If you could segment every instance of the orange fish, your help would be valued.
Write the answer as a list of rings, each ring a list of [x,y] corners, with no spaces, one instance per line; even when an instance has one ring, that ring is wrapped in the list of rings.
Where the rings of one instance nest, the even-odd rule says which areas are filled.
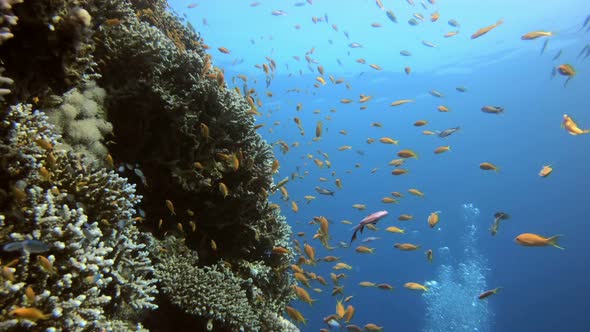
[[[414,102],[414,100],[408,99],[403,99],[401,100],[397,100],[391,103],[390,106],[394,106],[393,107],[402,105],[407,103]]]
[[[421,191],[417,189],[413,188],[409,189],[408,188],[408,192],[412,194],[417,196],[422,197],[424,196],[424,193]]]
[[[558,238],[564,235],[558,235],[552,236],[547,238],[536,234],[530,233],[523,233],[515,238],[515,242],[521,245],[526,246],[548,246],[548,245],[556,247],[556,248],[564,250],[565,248],[561,247],[557,242]]]
[[[427,220],[430,227],[431,228],[433,228],[438,224],[439,220],[439,215],[440,211],[435,211],[437,212],[432,212],[429,216]]]
[[[411,72],[411,67],[407,66],[404,68],[404,71],[408,76]]]
[[[383,69],[378,65],[376,64],[370,64],[369,66],[374,69],[379,71]]]
[[[521,37],[522,40],[532,40],[541,37],[549,37],[553,36],[553,33],[552,32],[540,31],[533,31],[535,32],[530,32],[525,34],[522,36]]]
[[[33,307],[29,308],[21,307],[19,307],[9,312],[9,315],[14,316],[18,318],[22,318],[27,319],[33,321],[49,319],[51,316],[51,314],[43,314],[43,312],[38,309]]]
[[[296,309],[292,307],[288,306],[286,306],[285,309],[288,315],[293,321],[305,324],[306,326],[307,321],[301,313]]]
[[[457,35],[460,32],[458,31],[450,31],[452,32],[448,32],[444,34],[444,37],[447,38]]]
[[[441,147],[437,147],[434,151],[435,154],[439,154],[445,152],[450,151],[450,146],[439,146]]]
[[[485,170],[493,170],[497,172],[499,171],[499,168],[493,164],[488,162],[484,162],[479,165],[480,169]]]
[[[231,52],[226,48],[224,47],[219,47],[218,49],[221,53],[228,54]]]
[[[427,287],[424,286],[418,283],[413,282],[409,282],[404,284],[404,287],[409,289],[412,290],[417,290],[426,291],[428,290]]]
[[[492,290],[489,290],[482,293],[478,296],[478,299],[482,300],[492,295],[497,293],[501,288],[502,287],[498,287]]]
[[[563,118],[562,127],[564,127],[569,134],[574,135],[578,135],[590,133],[590,129],[583,129],[579,128],[577,124],[571,117],[564,113]]]
[[[413,216],[408,214],[401,214],[398,218],[398,220],[403,221],[408,221],[413,219]]]
[[[480,29],[475,32],[471,37],[471,39],[475,39],[487,33],[493,29],[497,27],[502,24],[503,24],[503,19],[501,19],[496,22],[496,23],[486,27]]]
[[[553,169],[551,166],[552,165],[544,165],[540,171],[539,171],[538,175],[541,177],[546,177],[552,173]]]
[[[409,149],[405,149],[398,152],[397,155],[402,158],[413,158],[418,159],[418,158],[417,154],[413,151]]]
[[[403,251],[411,251],[419,249],[421,247],[418,245],[416,245],[408,243],[396,243],[395,242],[394,247]]]

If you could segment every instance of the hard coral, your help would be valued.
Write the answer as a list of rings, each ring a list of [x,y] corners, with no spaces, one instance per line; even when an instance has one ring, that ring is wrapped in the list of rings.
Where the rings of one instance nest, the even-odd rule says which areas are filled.
[[[155,308],[153,301],[157,291],[150,260],[140,241],[141,236],[133,222],[134,205],[141,199],[134,192],[134,187],[112,172],[95,168],[83,156],[65,152],[55,148],[59,140],[42,112],[32,110],[31,106],[20,104],[11,108],[0,129],[7,134],[1,143],[4,151],[1,159],[3,191],[13,193],[0,206],[0,239],[4,243],[32,240],[44,243],[50,250],[42,256],[33,257],[26,249],[18,253],[4,253],[1,258],[17,259],[12,276],[0,285],[0,299],[3,316],[16,307],[34,306],[50,317],[36,321],[14,319],[1,322],[0,329],[15,326],[35,326],[56,331],[92,331],[121,324],[120,320],[137,320],[137,310]],[[32,301],[25,296],[25,285],[38,293]],[[47,261],[40,266],[37,260]]]

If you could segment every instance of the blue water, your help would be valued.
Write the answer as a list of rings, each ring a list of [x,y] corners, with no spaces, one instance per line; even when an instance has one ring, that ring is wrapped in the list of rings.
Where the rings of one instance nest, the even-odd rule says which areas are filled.
[[[352,324],[374,323],[391,331],[585,331],[590,321],[585,309],[590,292],[588,259],[590,176],[590,135],[572,136],[560,127],[563,114],[570,114],[582,128],[590,128],[590,102],[588,98],[590,59],[576,56],[590,41],[590,32],[578,31],[590,10],[590,2],[579,0],[533,2],[525,0],[476,2],[442,0],[424,10],[418,2],[413,6],[401,0],[382,2],[396,13],[398,24],[391,23],[373,1],[318,0],[295,7],[296,1],[262,1],[258,7],[250,7],[250,1],[195,0],[197,8],[187,9],[188,1],[169,1],[177,12],[184,14],[210,47],[214,65],[223,69],[230,88],[244,86],[239,79],[232,83],[231,77],[244,73],[262,101],[259,132],[271,145],[279,140],[301,144],[284,155],[276,145],[275,154],[281,165],[275,183],[297,171],[303,177],[287,183],[288,195],[299,204],[299,213],[291,211],[291,202],[281,200],[278,192],[273,197],[295,232],[306,232],[299,240],[315,247],[317,256],[334,255],[354,267],[341,282],[357,311]],[[313,332],[328,326],[321,319],[333,313],[339,296],[331,296],[332,283],[325,287],[312,280],[312,288],[321,288],[323,293],[309,292],[316,301],[312,307],[298,300],[291,303],[310,321],[300,329]],[[348,249],[339,248],[338,241],[349,241],[352,226],[340,223],[347,219],[356,224],[369,213],[385,209],[391,214],[378,223],[378,232],[368,231]],[[563,234],[564,251],[551,247],[530,249],[513,243],[517,235],[530,232],[547,236]],[[314,215],[330,219],[330,244],[338,248],[329,251],[311,238],[319,226],[308,224]],[[388,164],[403,147],[415,150],[420,158],[406,161],[407,175],[393,176]],[[520,35],[535,30],[555,31],[543,55],[539,55],[544,39],[521,41]],[[263,72],[253,65],[267,63],[266,56],[277,62],[276,75],[267,89]],[[551,69],[567,62],[578,72],[564,88],[565,76],[551,77]],[[503,222],[497,235],[492,237],[488,230],[497,211],[509,212],[511,218]],[[365,235],[382,238],[365,245],[376,248],[375,254],[363,255],[353,251]],[[446,139],[422,135],[422,130],[441,130],[460,125],[461,130]],[[429,294],[406,290],[402,284],[411,281],[422,283],[436,281]],[[321,263],[303,268],[329,279],[334,263]],[[468,37],[482,27],[495,23],[501,17],[505,23],[476,40]],[[357,286],[361,280],[393,284],[392,292]],[[395,242],[417,243],[423,247],[414,252],[400,252],[392,247]],[[400,141],[399,146],[364,142],[370,137],[377,139],[385,135]],[[324,160],[320,152],[326,152],[333,167],[319,169],[307,155]],[[443,39],[442,34],[456,29],[446,23],[450,18],[461,22],[460,35]],[[392,190],[404,193],[398,205],[380,203]],[[503,106],[506,113],[497,116],[479,111],[483,105]],[[441,211],[439,225],[431,230],[425,220],[432,211]],[[317,64],[324,66],[327,84],[316,89]],[[480,292],[502,286],[501,292],[483,301],[476,300]],[[487,160],[500,168],[498,173],[479,170],[478,164]],[[312,142],[317,121],[322,120],[325,130],[320,141]],[[536,175],[543,165],[552,164],[555,172],[545,179]],[[313,188],[318,185],[337,191],[334,197],[318,195]],[[414,27],[407,23],[414,13],[421,13],[427,20]],[[352,89],[330,83],[327,75],[345,79]],[[407,229],[404,235],[384,232],[390,224]],[[396,99],[412,99],[416,102],[392,108],[389,104]],[[437,156],[431,152],[440,145],[451,145],[451,151]],[[398,214],[414,214],[414,221],[397,222]],[[407,194],[409,187],[425,192],[423,199]],[[466,203],[480,211],[476,216],[466,217]],[[423,251],[434,249],[434,263],[428,264]],[[306,136],[301,136],[293,117],[301,118]],[[310,57],[318,62],[308,67],[304,55],[315,47]],[[330,22],[313,23],[311,17],[326,15]],[[435,98],[427,92],[433,88],[445,94],[444,98]],[[373,96],[368,103],[358,103],[360,93]],[[411,125],[420,118],[430,122],[425,128]],[[429,22],[430,14],[438,10],[441,16],[437,22]],[[368,209],[360,212],[350,206],[365,203]],[[451,111],[443,114],[435,108],[445,104]],[[286,16],[270,15],[277,8],[287,12]],[[422,45],[424,39],[439,46],[431,49]],[[318,198],[306,205],[304,195],[313,195]],[[334,179],[341,178],[344,189],[337,190]],[[404,49],[413,52],[411,58],[398,55]],[[413,67],[410,76],[402,72],[405,65]],[[228,47],[230,54],[219,53],[217,47]],[[383,70],[370,69],[369,63],[377,63]],[[339,102],[344,97],[355,101],[347,105]],[[351,145],[353,150],[337,151],[343,145]],[[363,48],[347,47],[352,42],[361,43]],[[456,86],[466,86],[467,92],[457,92]],[[369,27],[374,21],[382,24],[381,28]],[[372,122],[381,122],[382,128],[371,127]],[[359,58],[367,59],[365,65],[354,62]],[[302,112],[295,111],[297,103],[302,103]],[[561,57],[551,60],[561,50]]]

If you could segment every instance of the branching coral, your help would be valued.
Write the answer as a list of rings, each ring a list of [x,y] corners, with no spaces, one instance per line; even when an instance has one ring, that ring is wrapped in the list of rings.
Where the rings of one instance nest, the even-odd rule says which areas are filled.
[[[12,204],[1,204],[13,209],[0,211],[0,240],[6,244],[29,240],[41,242],[47,246],[48,252],[35,256],[25,250],[17,253],[4,253],[3,258],[17,259],[10,277],[5,277],[0,289],[3,316],[15,308],[34,306],[49,316],[46,320],[8,320],[1,323],[2,327],[35,325],[48,329],[70,331],[87,331],[110,327],[112,316],[134,319],[134,310],[155,308],[153,301],[157,291],[150,260],[140,242],[140,235],[133,222],[134,205],[141,199],[134,192],[134,187],[112,172],[95,168],[82,156],[55,149],[59,139],[52,131],[52,127],[41,112],[32,110],[30,105],[13,106],[2,124],[4,130],[8,131],[7,140],[1,143],[6,152],[2,158],[3,174],[8,175]],[[32,299],[24,294],[28,286],[38,294]]]
[[[244,262],[240,264],[240,268],[246,268],[252,277],[247,279],[232,271],[232,265],[226,262],[221,262],[213,266],[199,267],[197,253],[187,248],[180,240],[170,237],[163,242],[152,242],[152,250],[159,258],[156,267],[157,275],[162,279],[162,289],[170,298],[172,302],[188,313],[206,318],[208,322],[207,331],[225,329],[236,331],[299,331],[296,327],[276,314],[269,308],[262,290],[256,286],[254,279],[266,279],[274,272],[267,266],[260,262],[252,264]],[[166,249],[162,251],[154,249],[156,247]]]

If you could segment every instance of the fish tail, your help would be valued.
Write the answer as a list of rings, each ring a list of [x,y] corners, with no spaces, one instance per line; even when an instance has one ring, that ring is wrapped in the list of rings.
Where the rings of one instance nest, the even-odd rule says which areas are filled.
[[[358,228],[354,230],[352,237],[350,241],[351,244],[355,239],[356,239],[357,235]]]
[[[498,26],[504,23],[504,22],[503,18],[502,18],[498,20],[495,25]]]
[[[584,131],[583,129],[583,134],[586,134],[590,133],[590,129],[585,129]]]
[[[561,237],[564,235],[557,235],[550,237],[547,239],[547,243],[550,245],[562,250],[565,250],[565,248],[559,245],[557,241],[559,240],[557,239]]]
[[[494,289],[494,294],[495,294],[501,290],[502,289],[504,288],[502,287],[498,287]]]

